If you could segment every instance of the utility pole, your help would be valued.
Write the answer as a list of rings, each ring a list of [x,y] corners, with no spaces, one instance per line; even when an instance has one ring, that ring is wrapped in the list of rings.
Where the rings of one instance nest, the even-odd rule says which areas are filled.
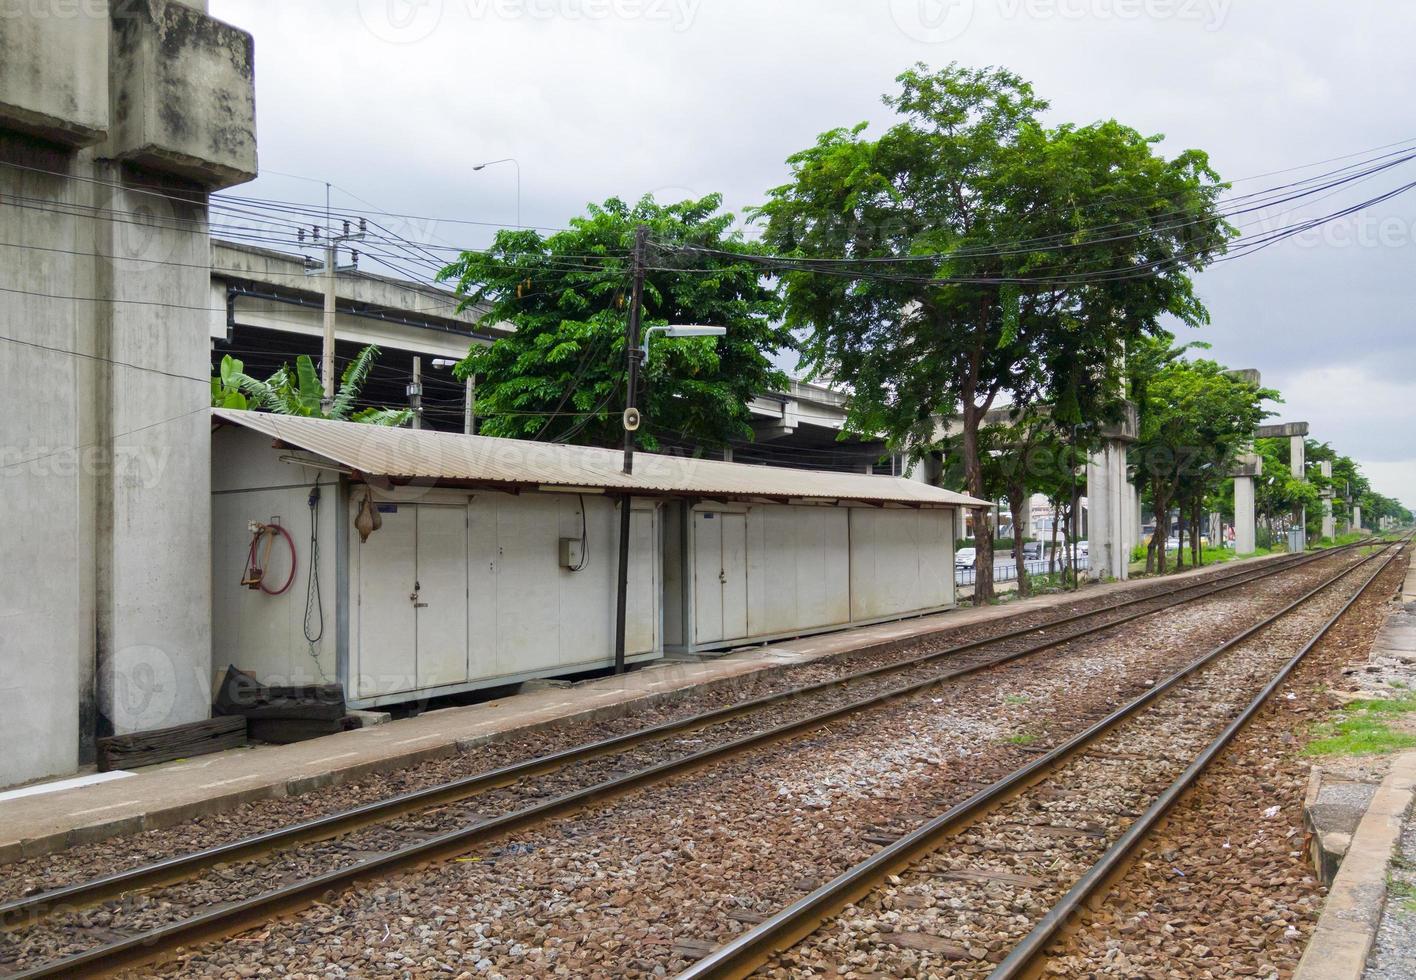
[[[647,225],[636,228],[631,263],[631,295],[627,319],[626,350],[627,389],[624,419],[624,449],[623,472],[628,475],[633,473],[634,440],[639,424],[636,396],[640,359],[641,304],[645,272],[645,258],[648,234]],[[626,619],[630,541],[630,527],[633,494],[627,490],[620,499],[619,553],[615,646],[615,674],[624,674],[626,654]]]
[[[423,408],[422,403],[422,383],[421,356],[414,356],[412,360],[412,383],[407,390],[410,406],[413,414],[412,421],[412,429],[422,429]]]
[[[464,432],[469,435],[475,434],[475,402],[476,392],[474,375],[469,374],[465,382]]]
[[[351,231],[351,224],[347,219],[343,223],[343,234],[335,235],[329,227],[324,230],[325,261],[321,268],[307,270],[307,275],[320,274],[323,279],[323,335],[321,365],[321,375],[323,388],[322,409],[327,414],[332,405],[335,391],[334,373],[336,308],[337,304],[337,272],[357,270],[358,250],[352,251],[351,264],[342,268],[337,265],[339,245],[365,239],[367,225],[366,219],[360,218],[357,232]],[[315,227],[312,231],[312,240],[318,242],[321,238],[321,228]],[[302,227],[299,232],[299,242],[305,242],[305,232]]]
[[[641,225],[636,229],[632,257],[632,274],[630,303],[627,321],[626,350],[626,369],[627,379],[626,406],[624,418],[624,453],[623,472],[630,475],[633,471],[634,445],[635,433],[639,426],[638,411],[636,403],[640,360],[641,305],[645,271],[645,254],[647,246],[648,227]]]

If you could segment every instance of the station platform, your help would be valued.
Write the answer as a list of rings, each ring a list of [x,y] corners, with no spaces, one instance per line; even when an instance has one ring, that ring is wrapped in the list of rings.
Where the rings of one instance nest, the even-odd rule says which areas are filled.
[[[1080,593],[1057,593],[980,608],[964,607],[932,615],[746,648],[702,662],[662,661],[625,675],[580,682],[568,688],[544,688],[480,704],[436,710],[414,717],[288,745],[262,745],[144,768],[122,778],[54,788],[30,787],[26,794],[0,799],[0,863],[57,851],[73,845],[168,826],[199,816],[229,810],[259,799],[301,794],[375,772],[389,771],[470,750],[495,739],[563,724],[613,718],[750,676],[898,642],[1067,604],[1080,596],[1090,600],[1152,584],[1153,579],[1085,586]],[[1213,571],[1213,566],[1169,577],[1171,582]]]

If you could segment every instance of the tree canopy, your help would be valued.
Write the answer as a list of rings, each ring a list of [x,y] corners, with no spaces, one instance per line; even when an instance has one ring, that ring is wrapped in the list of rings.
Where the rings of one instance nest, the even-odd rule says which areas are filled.
[[[1212,360],[1183,358],[1185,348],[1171,346],[1167,339],[1145,341],[1131,361],[1138,401],[1139,438],[1131,452],[1138,483],[1149,488],[1156,515],[1167,515],[1174,505],[1196,527],[1202,504],[1226,482],[1240,454],[1247,450],[1256,428],[1268,414],[1262,402],[1278,399],[1278,393],[1237,375]],[[1168,520],[1159,519],[1148,552],[1148,569],[1158,558],[1159,570],[1165,572]]]
[[[780,320],[781,302],[755,263],[736,256],[749,250],[715,194],[701,199],[662,205],[647,196],[633,206],[613,198],[572,220],[569,229],[543,237],[534,230],[503,230],[486,252],[466,252],[441,272],[441,279],[454,279],[465,303],[490,303],[489,323],[508,323],[515,331],[487,346],[475,346],[457,368],[458,377],[476,376],[479,431],[492,436],[610,445],[622,439],[630,253],[636,226],[648,225],[651,243],[643,296],[643,324],[704,324],[726,327],[726,337],[653,339],[650,357],[641,374],[640,405],[646,421],[637,438],[644,448],[657,449],[663,437],[711,447],[752,436],[748,403],[759,393],[782,389],[787,380],[770,359],[793,342]]]
[[[1115,121],[1049,127],[1040,119],[1047,105],[1021,77],[1000,68],[967,69],[955,65],[933,72],[921,65],[899,76],[899,92],[884,99],[901,119],[877,139],[867,139],[864,125],[831,130],[789,160],[793,175],[753,214],[766,223],[765,239],[783,258],[787,324],[803,334],[803,362],[816,374],[841,381],[852,390],[849,423],[855,431],[883,433],[895,447],[917,451],[936,442],[939,416],[962,419],[961,451],[967,490],[985,496],[978,441],[980,422],[1001,396],[1021,410],[1042,399],[1050,402],[1059,425],[1119,411],[1121,365],[1126,344],[1159,331],[1164,315],[1192,325],[1208,320],[1188,276],[1221,252],[1231,231],[1216,211],[1220,185],[1204,154],[1191,149],[1168,160],[1154,152],[1155,141]],[[985,601],[991,591],[991,540],[986,529],[979,539],[981,578],[975,601]]]

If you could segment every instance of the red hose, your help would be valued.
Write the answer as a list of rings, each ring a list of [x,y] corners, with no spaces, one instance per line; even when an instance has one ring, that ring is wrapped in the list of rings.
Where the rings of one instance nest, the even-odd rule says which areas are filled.
[[[277,590],[267,588],[263,576],[259,586],[262,592],[271,596],[278,596],[286,592],[292,585],[295,577],[297,561],[294,542],[288,531],[283,526],[276,524],[264,525],[263,531],[254,535],[248,553],[247,569],[255,566],[257,559],[256,551],[262,536],[267,531],[275,531],[284,537],[290,549],[291,559],[289,575],[283,586]]]

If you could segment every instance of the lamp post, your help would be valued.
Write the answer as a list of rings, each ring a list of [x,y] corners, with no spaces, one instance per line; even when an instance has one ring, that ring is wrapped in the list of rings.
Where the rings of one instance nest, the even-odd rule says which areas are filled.
[[[519,230],[522,226],[521,217],[521,170],[519,162],[514,158],[502,158],[475,165],[472,169],[477,172],[483,171],[490,166],[505,163],[510,163],[515,167],[516,177],[516,226]]]

